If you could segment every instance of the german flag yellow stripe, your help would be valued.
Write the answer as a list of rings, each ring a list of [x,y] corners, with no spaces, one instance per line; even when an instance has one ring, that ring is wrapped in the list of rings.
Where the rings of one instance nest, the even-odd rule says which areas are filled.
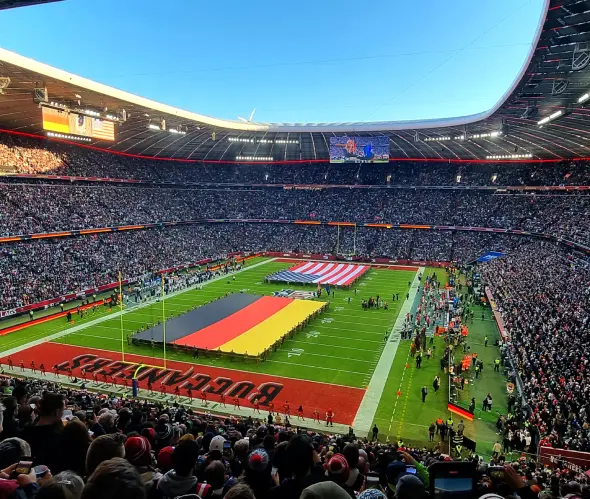
[[[230,352],[232,351],[237,354],[246,354],[250,356],[256,356],[261,354],[267,347],[295,328],[298,324],[302,322],[309,316],[322,308],[326,303],[307,300],[294,300],[294,301],[276,313],[234,339],[220,346],[221,351]]]

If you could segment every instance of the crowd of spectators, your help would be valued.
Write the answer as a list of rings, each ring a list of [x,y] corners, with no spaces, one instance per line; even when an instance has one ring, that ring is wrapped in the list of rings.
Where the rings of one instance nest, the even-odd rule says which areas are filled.
[[[185,183],[190,182],[268,184],[314,184],[377,185],[463,186],[580,185],[590,185],[590,173],[585,162],[540,163],[489,163],[475,164],[433,163],[414,161],[393,162],[385,165],[377,164],[352,165],[347,164],[251,165],[241,164],[237,165],[185,163],[133,158],[90,150],[79,147],[2,133],[0,137],[0,170],[23,173],[55,174],[76,176],[133,179],[155,182],[168,182]]]
[[[436,489],[432,474],[435,466],[454,469],[456,464],[438,443],[429,449],[407,447],[401,442],[392,443],[357,437],[351,429],[346,435],[315,431],[303,431],[290,423],[278,424],[271,418],[229,417],[224,419],[193,411],[176,403],[139,401],[118,396],[93,394],[82,388],[66,388],[48,381],[21,381],[3,376],[0,421],[0,497],[10,499],[165,499],[169,498],[310,499],[423,499]],[[588,497],[589,491],[583,477],[561,465],[551,468],[521,458],[506,465],[506,456],[487,458],[472,453],[462,459],[471,464],[477,485],[469,497],[519,497],[523,499],[569,497]],[[33,467],[28,471],[20,461],[32,458]]]
[[[501,311],[506,329],[511,339],[510,347],[516,359],[526,398],[532,412],[529,424],[535,427],[546,445],[590,452],[590,348],[590,268],[587,261],[567,254],[552,244],[527,243],[514,248],[505,257],[481,265],[481,272]]]
[[[481,227],[516,229],[553,235],[590,246],[590,195],[530,195],[496,194],[478,191],[414,190],[376,190],[339,188],[319,190],[288,190],[272,188],[248,189],[186,189],[65,185],[39,185],[0,183],[0,234],[4,236],[21,234],[170,221],[229,218],[234,219],[261,219],[310,220]]]
[[[252,252],[265,251],[291,251],[295,252],[349,255],[353,253],[370,258],[383,257],[404,260],[471,261],[488,251],[489,235],[478,233],[460,234],[449,231],[441,232],[418,230],[382,230],[366,228],[355,230],[324,226],[260,224],[215,224],[195,225],[137,231],[127,231],[69,238],[44,239],[0,245],[0,309],[10,309],[117,281],[119,271],[127,278],[137,277],[154,271],[197,262],[205,258],[217,258],[234,251]],[[523,242],[521,237],[500,235],[493,248],[505,251]],[[461,245],[455,244],[455,238],[460,238]]]

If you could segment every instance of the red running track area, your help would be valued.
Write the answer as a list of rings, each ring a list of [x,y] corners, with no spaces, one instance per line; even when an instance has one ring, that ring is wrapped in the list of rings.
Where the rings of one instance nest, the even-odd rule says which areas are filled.
[[[189,387],[197,400],[205,390],[210,409],[217,409],[223,393],[228,407],[233,407],[235,397],[240,400],[240,405],[251,407],[253,399],[258,398],[263,413],[273,403],[275,411],[283,412],[283,405],[288,401],[292,414],[296,414],[296,408],[301,404],[307,419],[317,407],[323,419],[328,408],[334,410],[334,422],[351,425],[365,393],[363,389],[325,383],[294,379],[266,374],[262,374],[175,361],[167,361],[167,369],[144,366],[137,375],[141,395],[147,395],[147,385],[150,381],[154,391],[172,395],[178,385],[181,397],[187,397]],[[119,352],[47,342],[11,355],[14,369],[6,368],[6,374],[14,373],[17,377],[20,369],[18,365],[22,361],[28,369],[32,360],[38,368],[44,362],[48,380],[53,379],[52,367],[57,365],[59,372],[65,376],[71,368],[73,376],[81,378],[81,368],[86,370],[87,387],[99,390],[106,376],[107,382],[129,387],[127,393],[131,393],[131,379],[140,364],[161,365],[162,359],[127,354],[123,363]],[[8,357],[1,357],[0,363],[8,366]],[[96,373],[99,384],[93,382]]]
[[[253,303],[215,323],[177,340],[173,342],[175,344],[194,348],[214,350],[241,335],[269,317],[273,315],[291,303],[293,300],[289,298],[283,298],[264,296]]]

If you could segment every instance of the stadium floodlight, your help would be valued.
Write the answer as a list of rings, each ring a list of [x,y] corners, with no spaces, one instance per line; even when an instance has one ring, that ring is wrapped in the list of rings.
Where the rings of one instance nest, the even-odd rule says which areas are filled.
[[[585,102],[590,99],[590,93],[586,93],[579,97],[577,102],[580,104]]]
[[[53,132],[46,132],[46,136],[52,138],[62,139],[67,140],[83,142],[91,142],[91,139],[89,137],[85,137],[72,135]]]
[[[512,159],[528,159],[533,157],[532,153],[524,153],[522,154],[516,154],[494,155],[490,155],[486,157],[486,159],[491,160]]]
[[[498,131],[494,131],[490,133],[490,137],[496,137],[500,135],[500,132]]]

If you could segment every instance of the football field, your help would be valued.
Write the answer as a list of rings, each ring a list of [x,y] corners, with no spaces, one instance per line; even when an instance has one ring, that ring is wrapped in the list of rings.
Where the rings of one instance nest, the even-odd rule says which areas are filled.
[[[375,267],[370,269],[349,289],[331,287],[330,298],[324,292],[320,300],[329,301],[328,308],[261,362],[201,352],[196,360],[190,352],[168,346],[166,353],[168,386],[194,387],[196,392],[204,387],[213,401],[224,388],[233,389],[232,396],[239,393],[245,406],[252,404],[252,394],[262,387],[279,386],[268,399],[273,401],[276,411],[287,399],[292,408],[303,405],[307,417],[317,407],[322,415],[328,407],[335,409],[335,422],[351,425],[361,405],[385,346],[393,342],[394,355],[384,371],[374,375],[383,377],[385,384],[371,422],[365,422],[364,429],[377,423],[381,438],[402,439],[407,442],[424,443],[427,439],[427,425],[438,416],[446,417],[448,383],[440,368],[440,356],[445,348],[442,340],[435,338],[435,354],[418,369],[409,355],[410,342],[391,333],[417,271]],[[104,372],[131,379],[138,364],[154,365],[151,374],[145,370],[143,379],[153,379],[155,388],[163,376],[155,367],[163,367],[163,350],[161,346],[131,345],[121,339],[121,327],[126,336],[162,320],[163,308],[161,302],[127,306],[122,315],[117,307],[110,311],[103,307],[81,319],[74,313],[75,324],[67,324],[63,317],[0,336],[0,349],[10,354],[16,366],[22,359],[27,368],[31,360],[45,363],[48,373],[56,363],[65,371],[66,366],[77,368],[86,362],[88,372]],[[293,262],[255,258],[232,279],[231,275],[206,284],[200,289],[189,289],[166,297],[164,308],[167,318],[181,315],[194,308],[232,293],[269,295],[282,289],[315,290],[315,286],[297,286],[264,282],[265,276],[292,266]],[[389,304],[389,309],[362,309],[360,300],[378,296]],[[414,292],[404,310],[414,312],[420,296]],[[435,394],[432,389],[432,380],[436,374],[441,375],[441,389]],[[426,402],[422,404],[420,392],[423,385],[430,389]],[[447,282],[444,270],[436,269],[442,283]],[[125,353],[125,362],[134,364],[133,368],[123,363],[122,349]],[[399,301],[392,301],[392,294],[399,294]]]

